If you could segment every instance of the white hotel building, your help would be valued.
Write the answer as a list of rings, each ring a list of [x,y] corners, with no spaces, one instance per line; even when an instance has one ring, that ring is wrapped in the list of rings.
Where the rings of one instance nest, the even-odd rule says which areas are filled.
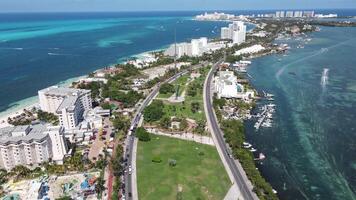
[[[64,136],[64,128],[57,126],[47,126],[38,124],[40,125],[28,126],[30,125],[24,126],[8,127],[0,129],[0,168],[9,170],[18,165],[36,166],[41,163],[49,161],[52,161],[58,164],[63,164],[63,160],[68,151]]]
[[[228,39],[232,40],[234,44],[240,44],[246,41],[246,25],[244,25],[244,22],[240,21],[235,21],[227,27],[222,27],[221,30],[221,39]]]
[[[68,88],[64,88],[53,86],[48,88],[38,91],[39,99],[41,110],[58,115],[60,124],[62,126],[67,130],[74,129],[80,122],[83,118],[84,111],[89,110],[92,106],[91,91],[89,90],[78,89]]]
[[[198,39],[192,39],[190,43],[184,43],[174,44],[169,47],[165,52],[165,55],[171,56],[175,56],[178,58],[179,58],[185,55],[188,56],[200,56],[206,51],[208,44],[208,38],[204,37],[202,37]]]
[[[218,71],[218,74],[215,78],[214,76],[215,91],[219,99],[222,98],[236,98],[244,100],[248,100],[254,97],[254,92],[252,91],[245,91],[245,87],[237,82],[237,77],[235,76],[233,71],[229,71],[227,70],[225,71]]]
[[[208,53],[222,48],[226,46],[225,45],[224,42],[208,42],[208,38],[204,37],[202,37],[198,39],[192,39],[190,43],[184,43],[174,44],[169,47],[164,53],[165,55],[179,58],[185,55],[190,57],[192,56],[194,57],[203,55],[204,53]]]

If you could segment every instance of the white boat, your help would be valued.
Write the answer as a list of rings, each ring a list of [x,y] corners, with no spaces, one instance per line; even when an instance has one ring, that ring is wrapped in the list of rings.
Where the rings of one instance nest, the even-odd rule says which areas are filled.
[[[263,160],[267,157],[262,153],[260,153],[259,156],[259,160]]]
[[[254,148],[251,148],[250,151],[252,152],[256,152],[258,150]]]
[[[272,97],[270,98],[274,97],[274,95],[269,93],[268,94],[267,92],[266,97]]]
[[[244,143],[243,149],[244,148],[248,149],[252,147],[252,145],[250,144],[245,145]]]

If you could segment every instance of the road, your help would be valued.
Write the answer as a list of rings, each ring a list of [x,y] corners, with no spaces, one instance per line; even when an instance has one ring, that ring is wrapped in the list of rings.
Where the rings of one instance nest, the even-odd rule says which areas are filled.
[[[137,127],[140,120],[142,116],[142,113],[145,107],[148,106],[153,99],[158,93],[159,92],[160,84],[156,86],[153,89],[143,102],[136,112],[132,121],[131,120],[130,132],[134,133],[133,129],[134,130]],[[124,157],[128,159],[127,163],[128,167],[132,165],[132,156],[134,144],[134,134],[129,134],[125,143],[126,143],[125,152]],[[125,199],[133,199],[132,196],[132,179],[130,174],[125,172],[124,176],[125,188]],[[161,83],[171,83],[182,75],[188,73],[188,69],[178,73],[166,80]],[[201,67],[202,65],[198,66],[195,66],[194,69]],[[137,169],[133,169],[131,170],[135,170]]]
[[[224,166],[229,168],[226,171],[231,172],[233,179],[234,184],[236,183],[239,189],[244,200],[253,200],[258,199],[256,194],[254,194],[247,184],[243,176],[244,172],[239,170],[235,163],[235,161],[231,154],[229,153],[230,151],[224,139],[223,134],[219,126],[214,110],[212,103],[212,96],[211,87],[212,79],[217,68],[224,60],[221,60],[215,64],[210,71],[206,79],[204,86],[204,105],[206,116],[209,126],[211,132],[216,137],[212,137],[217,141],[214,141],[217,148],[220,153],[219,154],[222,160],[226,164],[228,164]]]

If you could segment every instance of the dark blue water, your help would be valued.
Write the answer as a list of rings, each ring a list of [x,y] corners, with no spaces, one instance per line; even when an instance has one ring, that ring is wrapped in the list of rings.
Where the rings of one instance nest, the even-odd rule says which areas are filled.
[[[287,56],[275,55],[255,59],[248,71],[253,78],[252,83],[256,88],[275,94],[275,103],[277,107],[273,128],[267,129],[254,130],[253,123],[248,122],[247,138],[255,144],[257,148],[266,154],[267,160],[259,167],[266,178],[278,192],[282,199],[329,199],[350,200],[356,198],[356,91],[356,28],[343,28],[321,27],[322,31],[309,35],[313,39],[305,44],[304,40],[288,40],[279,42],[288,43],[293,47]],[[326,82],[322,77],[324,70],[328,70]],[[306,45],[304,49],[297,49],[298,44]]]

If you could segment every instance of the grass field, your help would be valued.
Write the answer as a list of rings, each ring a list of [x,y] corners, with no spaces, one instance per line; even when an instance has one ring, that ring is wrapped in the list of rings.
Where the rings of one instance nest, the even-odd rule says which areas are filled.
[[[165,106],[164,109],[165,115],[169,117],[174,116],[181,118],[190,118],[198,121],[205,120],[205,117],[203,105],[203,91],[202,89],[198,91],[197,95],[193,97],[191,96],[185,95],[185,99],[183,103],[171,103],[165,102]],[[197,84],[203,86],[207,72],[209,71],[209,68],[203,68],[201,72],[202,73],[200,77],[193,80],[190,84]],[[191,102],[195,102],[199,103],[200,110],[197,112],[193,113],[191,109]],[[179,81],[183,81],[185,79],[183,79]],[[185,87],[189,87],[189,85],[188,86]]]
[[[151,142],[139,142],[137,156],[137,176],[139,199],[146,200],[176,200],[178,195],[181,195],[182,199],[187,200],[207,199],[216,200],[223,199],[231,184],[219,157],[215,147],[210,146],[187,141],[160,136],[151,135],[152,137]],[[162,160],[161,164],[152,162],[152,157],[159,156]],[[177,161],[177,165],[173,167],[169,166],[168,159],[173,159]],[[200,155],[201,151],[205,155]]]

